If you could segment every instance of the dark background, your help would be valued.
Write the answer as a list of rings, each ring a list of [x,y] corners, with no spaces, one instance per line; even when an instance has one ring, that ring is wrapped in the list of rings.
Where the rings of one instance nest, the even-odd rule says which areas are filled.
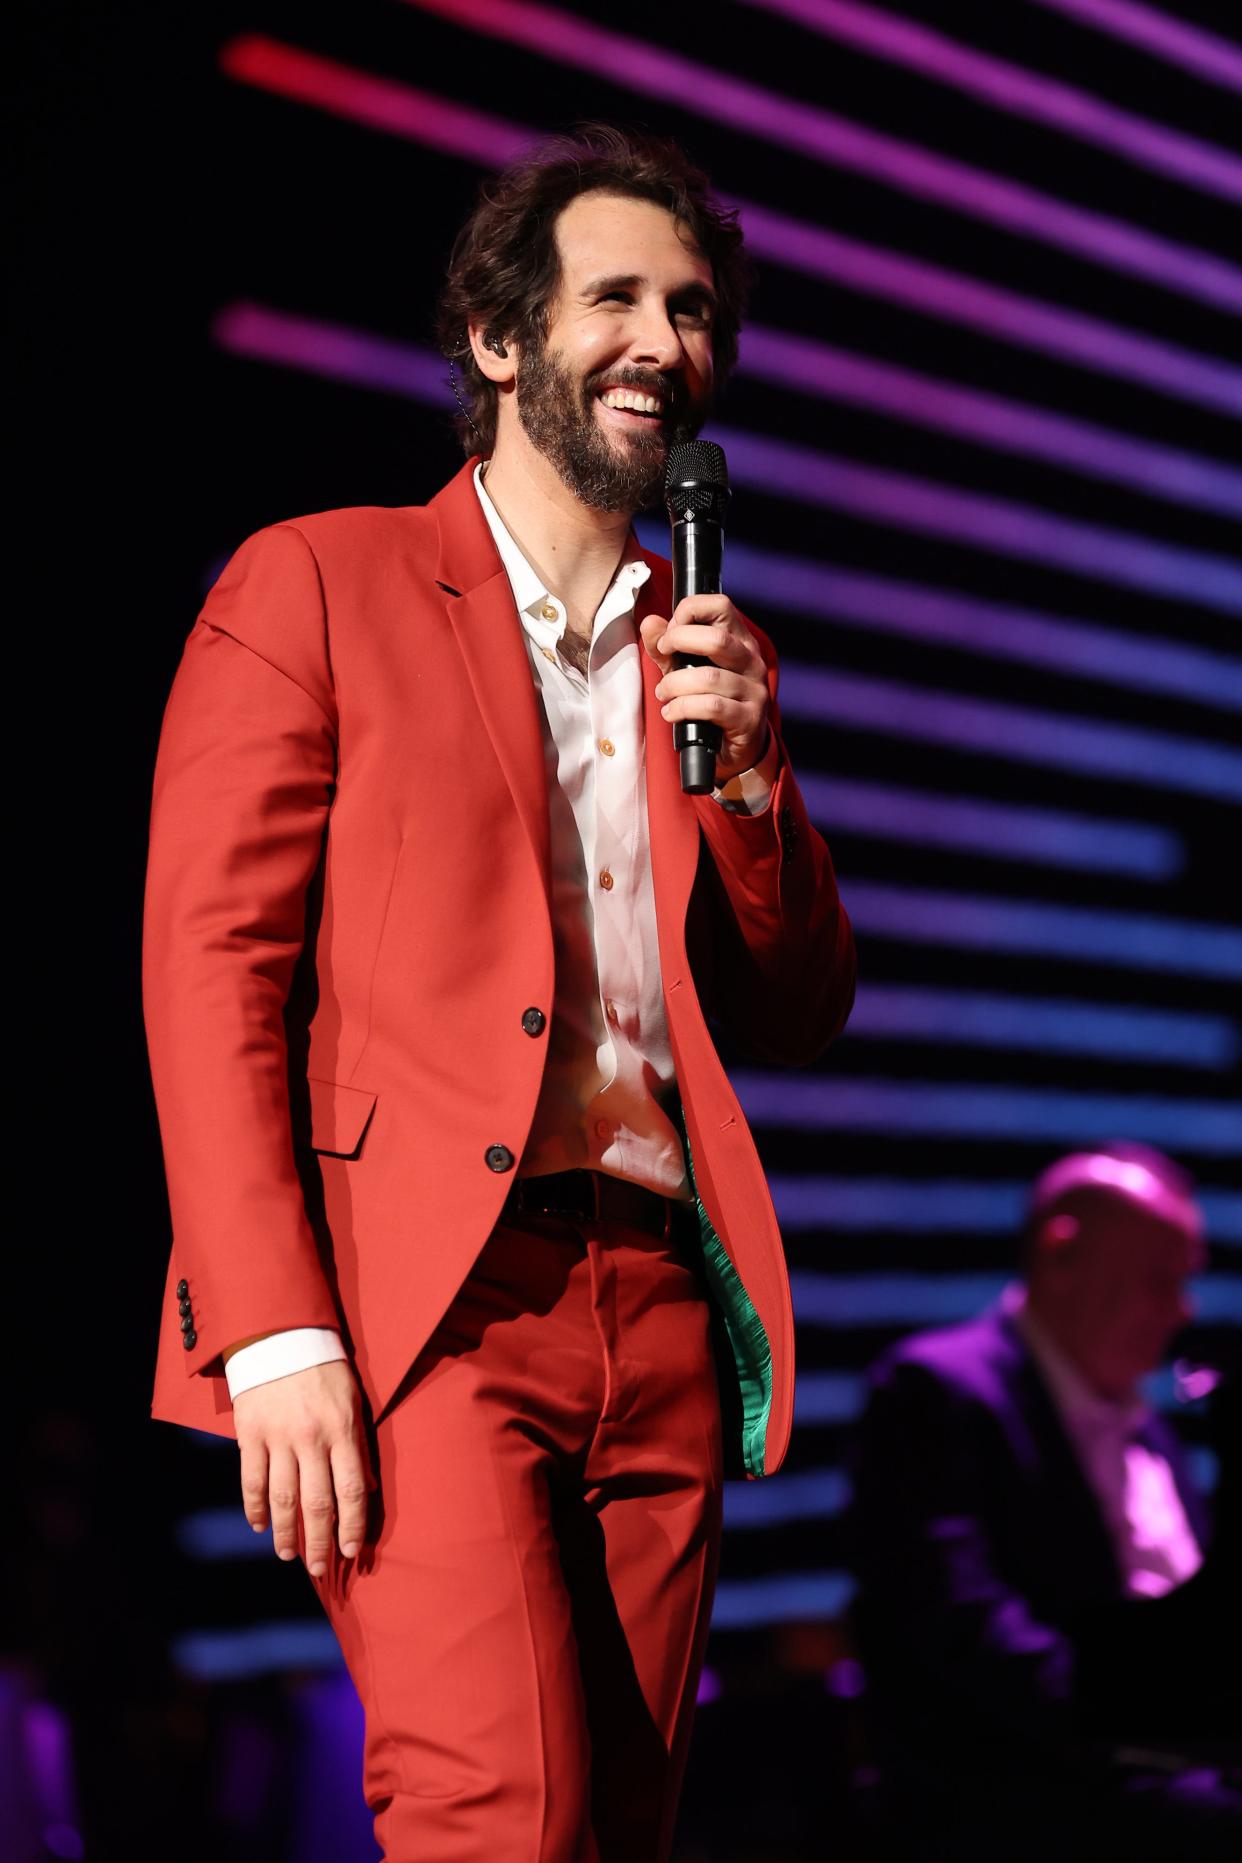
[[[461,460],[444,410],[404,396],[238,355],[220,346],[221,314],[241,302],[425,349],[442,262],[485,166],[223,76],[221,51],[252,33],[539,130],[598,115],[675,134],[728,193],[861,241],[1242,369],[1236,314],[1189,296],[1178,271],[1153,283],[626,87],[624,60],[578,69],[395,0],[315,6],[250,5],[27,8],[14,110],[18,134],[11,377],[22,405],[18,519],[10,545],[14,781],[31,862],[12,923],[16,1006],[30,1018],[10,1160],[19,1208],[9,1259],[34,1264],[39,1291],[10,1302],[10,1326],[38,1350],[16,1385],[26,1460],[14,1552],[1,1768],[25,1856],[364,1857],[356,1825],[307,1824],[306,1801],[330,1806],[329,1761],[353,1792],[352,1704],[320,1640],[308,1585],[270,1560],[201,1556],[235,1496],[233,1452],[150,1423],[146,1415],[169,1230],[137,998],[146,802],[163,698],[202,595],[229,550],[262,523],[339,504],[424,502]],[[1178,785],[1180,754],[1238,742],[1238,660],[1232,696],[1139,689],[1126,669],[1146,642],[1236,656],[1237,611],[997,552],[986,534],[946,538],[737,484],[737,544],[1115,632],[1117,677],[1089,679],[1014,655],[986,616],[968,648],[744,597],[790,664],[866,676],[950,697],[1169,735],[1133,781],[928,739],[893,716],[880,727],[791,710],[787,732],[798,769],[825,778],[1155,826],[1177,837],[1185,864],[1163,879],[1087,869],[825,821],[844,886],[905,888],[907,926],[885,930],[860,912],[860,1025],[819,1066],[838,1085],[925,1083],[922,1113],[877,1131],[764,1123],[758,1138],[778,1185],[809,1176],[889,1186],[1015,1187],[1073,1143],[1141,1135],[1175,1153],[1206,1186],[1214,1284],[1185,1354],[1221,1362],[1237,1348],[1238,1154],[1194,1108],[1236,1110],[1237,950],[1216,973],[930,941],[918,929],[923,891],[1236,928],[1238,768],[1231,802]],[[839,1589],[849,1563],[838,1489],[856,1375],[904,1325],[952,1316],[1011,1260],[1006,1223],[923,1225],[842,1219],[827,1188],[819,1212],[789,1236],[793,1270],[871,1289],[871,1321],[805,1325],[801,1364],[847,1393],[799,1423],[786,1482],[734,1503],[712,1667],[723,1693],[702,1714],[685,1814],[684,1858],[813,1856],[822,1829],[850,1844],[849,1781],[868,1761]],[[578,18],[1239,265],[1239,206],[748,5],[632,6],[604,20],[579,3]],[[751,321],[944,382],[1238,468],[1238,417],[764,257]],[[727,427],[1199,553],[1238,558],[1238,517],[1047,461],[788,381],[748,377],[744,363],[719,413]],[[905,2],[900,16],[1239,156],[1238,94],[1039,6]],[[1209,1065],[954,1036],[881,1039],[861,1022],[868,988],[973,993],[1052,1001],[1209,1016],[1223,1043]],[[954,1083],[1035,1092],[1050,1125],[990,1135],[937,1120]],[[754,1780],[752,1829],[719,1784],[744,1763]],[[1227,36],[1233,9],[1195,4],[1178,17]],[[1206,1447],[1208,1422],[1192,1405],[1179,1413],[1191,1445]],[[771,1750],[739,1732],[757,1702]]]

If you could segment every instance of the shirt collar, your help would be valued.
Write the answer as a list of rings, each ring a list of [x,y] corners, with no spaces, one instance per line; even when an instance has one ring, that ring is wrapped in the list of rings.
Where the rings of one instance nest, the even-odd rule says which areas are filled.
[[[515,602],[526,629],[543,649],[555,648],[566,627],[566,614],[562,603],[547,588],[508,529],[484,485],[482,461],[472,475],[479,501],[513,591]],[[652,573],[643,558],[631,529],[625,553],[596,616],[596,628],[633,606],[639,589]],[[552,607],[553,617],[541,611]]]

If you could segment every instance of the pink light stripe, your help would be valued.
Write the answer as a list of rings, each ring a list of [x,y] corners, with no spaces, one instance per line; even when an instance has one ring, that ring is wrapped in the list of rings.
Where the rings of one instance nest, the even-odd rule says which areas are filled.
[[[766,493],[845,512],[869,521],[948,540],[971,549],[1039,563],[1086,579],[1104,581],[1183,604],[1190,602],[1222,613],[1242,615],[1242,561],[1153,541],[1144,536],[1067,519],[1017,502],[965,491],[738,430],[713,428],[709,434],[727,448],[731,478]]]
[[[757,254],[779,264],[898,304],[912,312],[981,330],[995,340],[1035,350],[1065,362],[1139,383],[1147,389],[1242,418],[1242,371],[1121,328],[833,234],[750,203],[736,203],[742,208],[749,243]],[[500,164],[536,134],[531,128],[456,106],[256,34],[226,44],[220,65],[233,79],[482,165]]]
[[[1150,497],[1242,517],[1242,473],[1195,455],[1119,435],[1100,427],[884,363],[822,343],[763,328],[749,327],[742,338],[741,370],[766,381],[868,409],[997,450],[1040,459],[1073,472],[1131,487]]]
[[[470,109],[398,82],[374,76],[258,34],[247,34],[227,42],[219,54],[220,69],[231,78],[300,103],[323,109],[354,122],[458,156],[465,155],[486,165],[505,163],[535,139],[536,131]]]
[[[1242,272],[1222,258],[1160,237],[1106,215],[1064,203],[1037,191],[859,125],[835,113],[816,109],[672,53],[610,31],[531,0],[405,0],[409,4],[594,75],[792,149],[828,165],[857,172],[907,194],[1000,227],[1019,238],[1038,240],[1095,263],[1224,310],[1242,314]]]
[[[1032,3],[1063,14],[1080,23],[1130,43],[1169,63],[1177,64],[1207,82],[1242,93],[1242,50],[1206,31],[1131,0],[1032,0]]]
[[[912,21],[846,0],[743,0],[744,4],[784,16],[825,37],[842,41],[971,95],[990,105],[1092,144],[1139,166],[1226,199],[1242,202],[1242,162],[1220,148],[1119,109],[1096,96],[967,47]]]
[[[1079,575],[1231,613],[1242,613],[1242,565],[1225,558],[1150,542],[1146,537],[1062,519],[1028,506],[953,489],[741,431],[716,429],[715,436],[728,448],[732,478],[765,493],[777,493],[901,529],[945,537],[965,547],[1039,562]],[[238,352],[444,406],[449,399],[443,364],[433,352],[248,304],[222,311],[214,330],[217,342]]]

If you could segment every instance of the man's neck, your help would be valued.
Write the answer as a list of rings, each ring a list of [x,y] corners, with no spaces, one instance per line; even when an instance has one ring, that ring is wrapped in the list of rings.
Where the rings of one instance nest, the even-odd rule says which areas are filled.
[[[631,525],[630,514],[601,511],[582,503],[564,483],[550,462],[537,451],[520,429],[515,433],[501,432],[484,472],[485,485],[507,528],[551,593],[564,603],[574,632],[589,638],[592,621],[621,561]]]

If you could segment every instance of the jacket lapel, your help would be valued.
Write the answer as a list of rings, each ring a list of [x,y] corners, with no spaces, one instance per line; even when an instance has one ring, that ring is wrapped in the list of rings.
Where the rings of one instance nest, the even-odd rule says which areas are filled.
[[[545,894],[550,893],[550,834],[546,769],[537,698],[509,579],[500,561],[473,484],[473,458],[432,502],[440,532],[436,579],[447,598],[446,610],[464,661],[490,744],[503,770],[538,866]],[[462,745],[463,757],[474,755],[472,746]]]

